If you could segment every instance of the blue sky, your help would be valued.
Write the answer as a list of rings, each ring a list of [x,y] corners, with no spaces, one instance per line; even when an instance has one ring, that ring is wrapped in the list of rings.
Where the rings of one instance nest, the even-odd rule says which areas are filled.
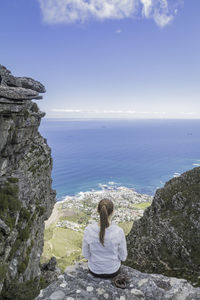
[[[1,2],[0,19],[0,38],[1,44],[0,51],[1,63],[11,70],[14,75],[32,77],[40,81],[46,86],[47,92],[38,104],[42,110],[46,112],[48,117],[83,117],[152,118],[200,118],[200,112],[200,33],[200,0],[192,0],[88,0],[7,0]]]

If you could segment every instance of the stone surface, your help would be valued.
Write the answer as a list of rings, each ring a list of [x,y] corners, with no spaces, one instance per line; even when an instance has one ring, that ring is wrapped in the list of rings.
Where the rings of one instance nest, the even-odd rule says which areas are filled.
[[[143,217],[135,222],[127,238],[128,250],[128,254],[127,265],[142,271],[153,273],[161,273],[170,276],[185,278],[197,285],[200,285],[200,246],[199,248],[200,240],[200,168],[198,167],[187,172],[178,177],[172,179],[165,184],[164,188],[157,190],[151,206],[145,210]]]
[[[61,270],[57,267],[56,268],[57,262],[55,257],[53,257],[48,261],[50,262],[44,263],[41,267],[42,277],[44,281],[48,284],[49,284],[57,279],[57,277],[61,274]]]
[[[60,294],[63,298],[58,299],[95,300],[102,299],[115,300],[136,300],[140,299],[143,300],[179,300],[200,300],[200,288],[195,288],[185,280],[170,278],[160,275],[142,273],[129,267],[122,266],[122,272],[128,275],[130,279],[126,289],[115,288],[110,279],[103,279],[94,277],[88,272],[86,263],[78,263],[72,268],[67,268],[63,276],[43,290],[41,294],[35,300],[40,300],[55,299],[53,297]],[[62,288],[63,281],[65,283]]]
[[[6,98],[14,100],[24,100],[39,99],[43,98],[38,94],[40,93],[44,93],[45,91],[45,87],[39,82],[31,78],[25,77],[17,77],[13,76],[9,70],[4,67],[4,66],[0,65],[0,97]]]
[[[3,220],[0,219],[0,231],[1,231],[6,235],[8,235],[10,233],[10,229]]]
[[[40,264],[40,259],[43,249],[43,245],[44,221],[50,217],[55,201],[55,191],[52,190],[52,181],[51,176],[52,164],[51,151],[47,144],[46,140],[42,137],[38,131],[41,119],[45,115],[39,109],[36,103],[29,100],[23,101],[18,101],[11,99],[0,98],[0,291],[4,292],[6,288],[10,290],[12,284],[24,283],[41,275]],[[15,84],[16,80],[7,69],[0,66],[0,87],[8,85]],[[25,85],[26,81],[20,79],[21,85]],[[28,79],[29,86],[35,82]],[[11,299],[18,299],[14,295]],[[36,81],[35,86],[38,89]],[[35,91],[31,90],[31,93]]]
[[[56,269],[56,263],[57,265],[56,257],[51,257],[51,260],[50,258],[49,262],[43,264],[41,268],[41,270],[55,271]]]

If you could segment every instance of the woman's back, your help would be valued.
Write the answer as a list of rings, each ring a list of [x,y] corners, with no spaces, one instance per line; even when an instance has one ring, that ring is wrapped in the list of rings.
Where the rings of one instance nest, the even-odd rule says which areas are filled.
[[[110,226],[105,229],[104,242],[104,246],[100,241],[99,236],[100,228],[96,222],[92,224],[87,226],[84,233],[83,246],[83,253],[84,257],[88,259],[88,266],[91,271],[97,274],[108,274],[115,273],[120,267],[122,261],[126,260],[127,253],[125,236],[123,231],[120,227],[115,224],[111,224]]]

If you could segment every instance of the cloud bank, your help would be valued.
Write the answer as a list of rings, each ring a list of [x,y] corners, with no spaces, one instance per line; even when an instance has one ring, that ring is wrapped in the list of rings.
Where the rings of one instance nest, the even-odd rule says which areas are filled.
[[[141,119],[139,118],[146,119],[151,118],[155,119],[159,118],[164,119],[199,119],[200,117],[200,113],[196,112],[172,111],[174,112],[160,111],[137,111],[132,109],[128,110],[123,110],[105,109],[101,110],[97,109],[85,109],[87,110],[79,109],[57,108],[52,108],[48,113],[48,117],[59,118],[95,118],[93,119],[100,118],[118,118]]]
[[[92,19],[95,20],[117,19],[134,18],[141,18],[154,19],[154,20],[158,26],[163,27],[170,23],[171,23],[178,11],[178,9],[183,2],[183,0],[38,0],[43,16],[44,22],[51,24],[64,23],[70,23],[81,22],[83,23]]]

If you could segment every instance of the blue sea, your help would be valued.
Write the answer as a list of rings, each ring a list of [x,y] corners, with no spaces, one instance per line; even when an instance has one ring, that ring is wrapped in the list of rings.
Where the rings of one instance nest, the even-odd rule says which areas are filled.
[[[43,119],[40,128],[40,133],[46,138],[48,143],[52,150],[53,162],[53,170],[52,174],[53,182],[53,187],[57,192],[57,199],[60,200],[66,196],[93,190],[99,190],[101,184],[115,184],[115,186],[122,186],[133,188],[138,192],[153,195],[158,187],[162,187],[166,181],[192,168],[200,165],[200,120],[75,120],[71,119],[62,121],[61,120]]]

